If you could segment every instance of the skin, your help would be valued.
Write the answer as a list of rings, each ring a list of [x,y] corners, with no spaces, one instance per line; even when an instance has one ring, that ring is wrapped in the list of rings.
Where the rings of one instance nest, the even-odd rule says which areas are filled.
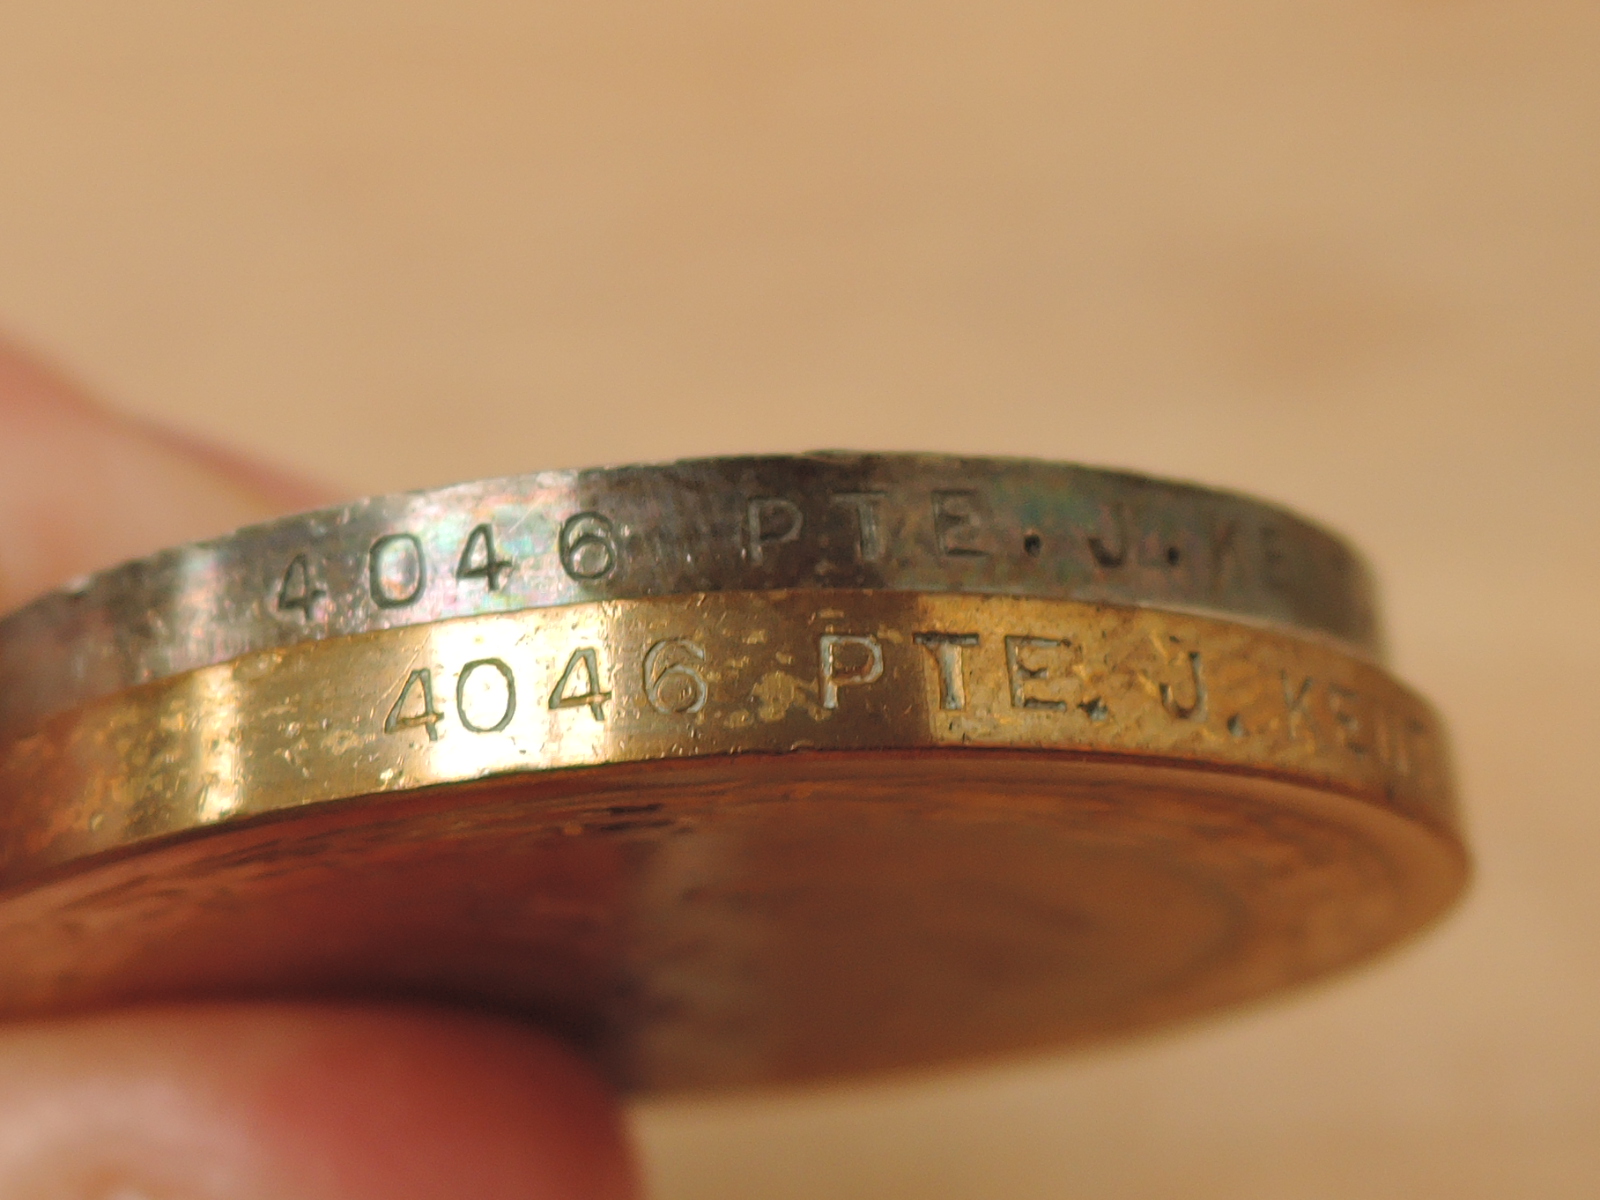
[[[617,1102],[588,1066],[549,1038],[513,1023],[435,1010],[326,1005],[212,1004],[144,1009],[0,1027],[0,1196],[14,1200],[618,1200],[638,1194]],[[105,412],[60,375],[13,349],[0,345],[0,612],[76,575],[160,548],[336,498],[314,485],[206,445]]]

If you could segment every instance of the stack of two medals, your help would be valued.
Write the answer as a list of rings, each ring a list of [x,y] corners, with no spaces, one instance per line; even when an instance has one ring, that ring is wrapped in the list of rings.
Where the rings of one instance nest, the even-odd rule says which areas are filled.
[[[1386,672],[1368,572],[1344,542],[1289,512],[1232,494],[1085,467],[1016,460],[829,454],[536,474],[372,500],[281,520],[110,570],[0,620],[0,1013],[23,1014],[139,1001],[225,995],[409,997],[493,1007],[557,1029],[634,1091],[724,1089],[1013,1056],[1124,1034],[1250,999],[1342,969],[1413,933],[1449,907],[1466,877],[1442,729],[1429,706]]]

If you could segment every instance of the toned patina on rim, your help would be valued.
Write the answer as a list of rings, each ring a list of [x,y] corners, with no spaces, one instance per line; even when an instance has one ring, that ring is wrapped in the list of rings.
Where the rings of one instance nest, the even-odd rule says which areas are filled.
[[[112,568],[52,593],[0,620],[0,731],[17,729],[101,696],[261,650],[388,628],[582,601],[775,588],[859,588],[1065,598],[1199,612],[1299,631],[1380,660],[1382,644],[1369,572],[1358,554],[1335,535],[1281,508],[1235,494],[1121,472],[1041,461],[901,454],[811,454],[539,473],[372,499],[286,518]]]

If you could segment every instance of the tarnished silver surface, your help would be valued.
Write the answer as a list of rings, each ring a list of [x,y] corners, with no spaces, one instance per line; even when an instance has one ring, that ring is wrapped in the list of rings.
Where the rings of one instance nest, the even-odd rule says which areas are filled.
[[[17,730],[98,697],[258,651],[334,636],[566,603],[719,591],[820,587],[1068,598],[1208,613],[1320,635],[1368,657],[1382,658],[1369,572],[1353,550],[1329,533],[1284,510],[1231,494],[1123,473],[1045,462],[914,455],[813,454],[531,474],[373,499],[280,520],[120,566],[43,597],[0,621],[0,729]]]

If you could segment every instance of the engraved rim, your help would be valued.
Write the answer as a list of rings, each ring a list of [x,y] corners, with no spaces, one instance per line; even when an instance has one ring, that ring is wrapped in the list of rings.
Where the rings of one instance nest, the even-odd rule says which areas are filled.
[[[833,1077],[1062,1046],[1126,1034],[1296,985],[1367,958],[1439,917],[1466,880],[1444,734],[1429,705],[1370,661],[1318,640],[1189,613],[1023,597],[809,588],[590,602],[401,627],[266,650],[105,697],[0,742],[0,1015],[222,996],[408,996],[502,1008],[564,1033],[632,1091],[703,1089]]]
[[[14,882],[86,857],[305,806],[565,768],[758,752],[983,748],[1129,756],[1200,769],[1268,774],[1356,797],[1451,832],[1456,820],[1448,754],[1440,722],[1426,703],[1374,664],[1321,642],[1195,615],[1056,600],[929,593],[800,590],[703,594],[530,609],[303,643],[188,672],[91,703],[0,744],[0,794],[9,800],[0,830],[0,878]]]
[[[367,500],[278,520],[113,568],[45,596],[0,620],[0,730],[18,730],[108,694],[277,647],[451,619],[589,601],[770,588],[831,588],[1033,596],[1189,611],[1290,630],[1381,661],[1382,643],[1368,570],[1355,550],[1329,532],[1283,509],[1226,492],[1114,471],[1029,460],[831,453],[796,456],[707,459],[660,465],[541,473]]]

